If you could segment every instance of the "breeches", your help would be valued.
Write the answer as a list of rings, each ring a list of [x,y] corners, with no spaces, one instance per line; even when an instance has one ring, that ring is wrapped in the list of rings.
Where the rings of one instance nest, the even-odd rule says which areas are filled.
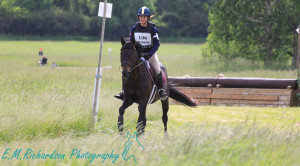
[[[149,62],[153,67],[157,75],[158,74],[161,72],[160,67],[160,65],[157,54],[155,52],[152,57],[148,60]]]

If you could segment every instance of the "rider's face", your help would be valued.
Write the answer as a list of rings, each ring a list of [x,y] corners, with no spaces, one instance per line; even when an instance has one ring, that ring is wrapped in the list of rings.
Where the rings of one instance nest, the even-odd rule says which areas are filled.
[[[148,18],[148,16],[141,15],[138,17],[141,24],[145,24],[147,22]]]

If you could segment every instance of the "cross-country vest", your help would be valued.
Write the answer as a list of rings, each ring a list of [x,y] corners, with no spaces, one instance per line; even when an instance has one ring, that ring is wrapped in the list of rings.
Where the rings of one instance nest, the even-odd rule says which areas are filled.
[[[141,53],[149,53],[153,47],[153,36],[151,32],[152,32],[154,24],[150,22],[148,22],[147,27],[142,27],[139,22],[138,22],[135,27],[136,27],[134,32],[133,33],[134,37],[133,35],[135,41],[140,43],[142,47]]]

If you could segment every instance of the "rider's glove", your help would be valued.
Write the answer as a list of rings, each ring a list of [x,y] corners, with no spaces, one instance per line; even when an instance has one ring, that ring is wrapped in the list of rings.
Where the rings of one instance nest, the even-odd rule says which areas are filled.
[[[147,68],[150,68],[150,65],[148,61],[144,59],[146,58],[144,57],[143,55],[140,59],[146,64]]]
[[[145,61],[145,58],[143,57],[139,58],[143,61]]]
[[[145,60],[149,60],[151,57],[149,53],[146,53],[142,54],[142,58],[143,56]]]

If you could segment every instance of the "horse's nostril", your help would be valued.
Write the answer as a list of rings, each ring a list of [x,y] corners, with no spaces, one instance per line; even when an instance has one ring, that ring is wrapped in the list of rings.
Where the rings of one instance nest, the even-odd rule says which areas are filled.
[[[128,77],[127,73],[126,75],[125,73],[122,77],[123,79],[127,79]]]
[[[127,71],[123,71],[122,74],[123,79],[127,79],[129,77],[129,73]]]

